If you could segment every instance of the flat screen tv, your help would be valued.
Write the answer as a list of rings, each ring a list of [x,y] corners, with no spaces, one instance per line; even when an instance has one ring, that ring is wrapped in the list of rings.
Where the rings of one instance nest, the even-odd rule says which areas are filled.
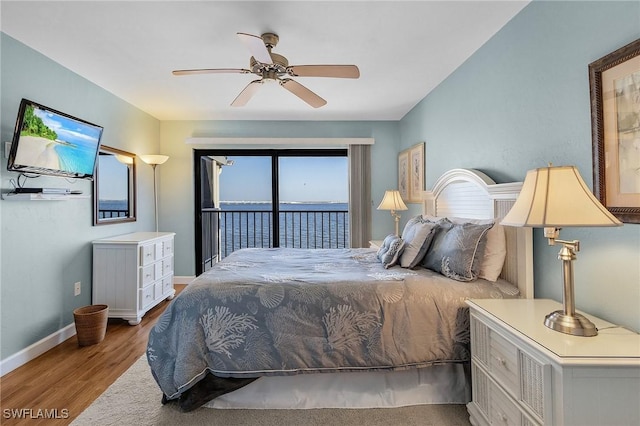
[[[7,170],[23,173],[31,173],[71,178],[92,179],[94,174],[96,160],[99,150],[103,128],[99,126],[22,98],[20,105],[7,166]]]

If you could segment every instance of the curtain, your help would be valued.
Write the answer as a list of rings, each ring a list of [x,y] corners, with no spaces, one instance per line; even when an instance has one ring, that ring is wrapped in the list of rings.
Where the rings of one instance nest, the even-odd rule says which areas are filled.
[[[371,150],[370,145],[350,145],[348,149],[349,167],[349,225],[350,247],[355,248],[368,247],[371,236],[372,219],[371,214],[372,203],[371,198]]]

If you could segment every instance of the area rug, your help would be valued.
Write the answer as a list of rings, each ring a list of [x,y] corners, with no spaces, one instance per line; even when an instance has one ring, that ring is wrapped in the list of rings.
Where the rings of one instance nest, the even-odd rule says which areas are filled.
[[[352,409],[258,410],[201,408],[188,413],[181,412],[176,404],[161,405],[161,393],[152,376],[145,357],[143,356],[82,413],[71,424],[75,426],[130,425],[140,426],[151,425],[241,425],[264,425],[268,426],[299,425],[317,426],[338,425],[370,426],[381,425],[430,425],[447,426],[470,425],[465,405],[452,404],[444,405],[424,405],[396,408],[370,409]]]

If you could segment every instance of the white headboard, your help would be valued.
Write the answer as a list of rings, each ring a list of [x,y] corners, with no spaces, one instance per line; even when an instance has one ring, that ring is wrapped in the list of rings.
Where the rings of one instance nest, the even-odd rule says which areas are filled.
[[[443,174],[435,183],[432,190],[424,192],[424,213],[429,215],[482,219],[503,218],[515,202],[522,186],[522,182],[496,184],[492,179],[482,172],[472,169],[453,169]],[[507,244],[507,255],[501,277],[512,283],[517,285],[523,298],[533,298],[533,259],[532,232],[531,228],[519,228],[504,226]]]

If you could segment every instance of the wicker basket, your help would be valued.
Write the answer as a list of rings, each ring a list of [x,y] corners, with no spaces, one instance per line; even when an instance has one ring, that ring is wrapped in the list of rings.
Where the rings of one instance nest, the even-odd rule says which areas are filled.
[[[84,307],[78,308],[73,311],[78,342],[79,346],[87,346],[99,343],[104,339],[106,331],[108,316],[108,305],[90,305]]]

